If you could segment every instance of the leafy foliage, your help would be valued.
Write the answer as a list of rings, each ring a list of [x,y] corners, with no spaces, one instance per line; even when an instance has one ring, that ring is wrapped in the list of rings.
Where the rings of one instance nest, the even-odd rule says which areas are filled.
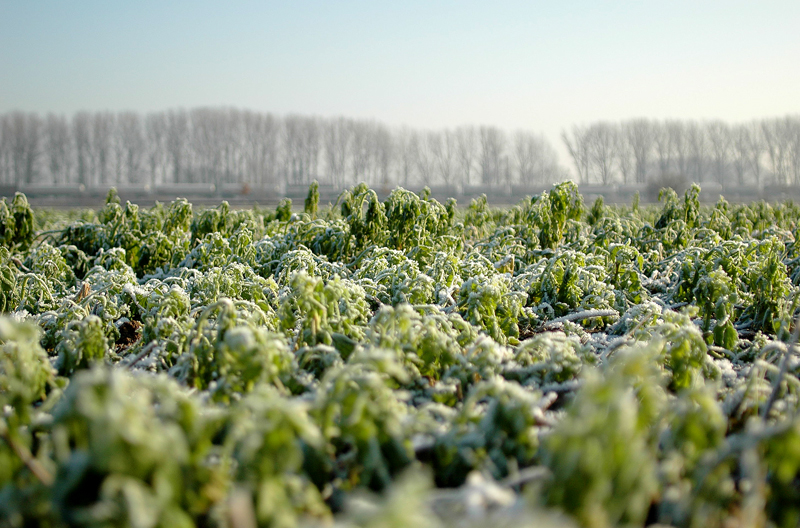
[[[226,203],[197,211],[184,199],[146,209],[121,201],[113,190],[101,210],[63,213],[32,211],[22,194],[0,207],[0,526],[475,526],[797,526],[800,494],[800,373],[795,320],[800,302],[800,209],[791,204],[701,204],[699,187],[693,186],[682,197],[664,189],[659,206],[618,207],[599,200],[587,211],[574,183],[566,182],[508,209],[494,209],[480,196],[460,211],[453,199],[441,204],[429,195],[395,188],[384,200],[364,183],[345,191],[334,206],[320,205],[318,185],[312,184],[301,212],[285,199],[276,210],[234,210]]]

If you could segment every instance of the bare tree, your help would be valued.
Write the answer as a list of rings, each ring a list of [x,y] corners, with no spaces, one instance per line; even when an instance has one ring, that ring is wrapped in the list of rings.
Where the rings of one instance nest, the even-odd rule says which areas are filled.
[[[110,168],[111,162],[110,157],[112,154],[111,139],[114,133],[115,123],[115,116],[109,112],[97,112],[92,117],[92,130],[90,142],[90,154],[94,171],[92,178],[92,185],[97,183],[104,184],[110,183]]]
[[[328,173],[331,183],[336,186],[343,186],[346,182],[351,128],[348,121],[343,116],[329,121],[323,126],[324,144],[324,155]]]
[[[430,132],[421,132],[413,135],[411,141],[411,147],[414,164],[420,180],[424,184],[428,186],[433,179],[435,172],[435,159],[433,154],[430,149],[430,142],[428,139]]]
[[[93,171],[91,157],[91,115],[87,112],[79,112],[73,116],[72,123],[72,134],[75,145],[77,179],[77,183],[81,185],[90,185]]]
[[[294,184],[304,184],[309,182],[312,177],[316,177],[318,169],[320,146],[320,135],[316,119],[292,115],[284,119],[284,152],[287,172],[289,176],[289,181]]]
[[[243,125],[241,117],[241,112],[235,109],[227,109],[220,112],[222,151],[222,161],[223,181],[227,183],[241,183],[241,173],[243,162],[242,140],[243,134]]]
[[[258,180],[262,184],[267,184],[274,185],[277,181],[277,169],[279,162],[279,145],[280,123],[272,114],[268,114],[263,118],[261,127],[262,133],[262,138],[260,144],[261,154],[263,161],[262,177]]]
[[[40,175],[40,170],[38,165],[42,152],[42,141],[43,119],[37,114],[30,114],[28,120],[27,131],[27,153],[25,169],[27,183],[33,183]]]
[[[405,127],[403,127],[395,133],[394,142],[395,145],[394,150],[397,154],[398,164],[398,179],[400,184],[405,187],[409,187],[414,178],[415,166],[415,154],[417,139],[417,132]]]
[[[691,149],[687,137],[685,123],[680,121],[666,121],[666,128],[671,152],[670,159],[674,161],[675,169],[679,176],[687,177],[689,172],[689,161],[691,157]]]
[[[124,180],[132,184],[141,183],[144,178],[143,169],[145,154],[145,144],[142,123],[139,114],[131,112],[125,112],[118,115],[118,122],[119,140],[122,147],[121,152],[123,153],[122,164],[124,171]]]
[[[587,138],[589,145],[589,149],[590,161],[595,168],[601,183],[605,185],[609,184],[613,180],[614,174],[614,162],[616,141],[614,128],[608,122],[601,122],[593,125],[588,129]]]
[[[543,184],[553,180],[557,177],[558,169],[557,156],[551,145],[547,142],[543,136],[522,131],[518,131],[514,137],[514,163],[518,182],[524,185]]]
[[[245,140],[244,147],[245,170],[248,182],[262,187],[276,184],[276,172],[278,149],[277,145],[278,137],[278,125],[275,118],[270,114],[262,114],[247,111],[243,115],[243,123]]]
[[[379,124],[373,120],[365,123],[366,138],[365,142],[366,156],[365,180],[371,184],[377,183],[380,177],[379,164],[378,137]]]
[[[705,131],[705,127],[700,126],[697,122],[690,122],[686,128],[688,142],[690,146],[691,158],[691,171],[690,175],[694,182],[701,182],[705,180],[706,167],[706,163],[708,155],[708,143]]]
[[[185,110],[172,110],[166,113],[166,136],[165,141],[168,159],[168,172],[173,183],[181,183],[185,181],[185,162],[187,146],[189,135],[189,119]]]
[[[11,167],[11,120],[9,115],[0,115],[0,183],[5,184],[12,182]]]
[[[623,124],[627,140],[633,153],[635,164],[634,168],[636,183],[645,183],[647,179],[648,168],[653,150],[653,128],[651,122],[645,119],[636,119]]]
[[[507,158],[505,155],[505,136],[501,130],[495,127],[485,126],[481,126],[479,130],[480,147],[479,162],[481,173],[481,180],[484,185],[491,185],[498,184],[506,179],[507,168]]]
[[[617,130],[615,146],[616,161],[624,183],[630,183],[634,178],[635,161],[633,149],[629,141],[620,124]]]
[[[717,182],[721,184],[725,183],[728,167],[732,143],[730,127],[722,121],[716,120],[705,124],[706,134],[709,143],[712,156],[712,172]]]
[[[64,184],[69,182],[72,162],[71,157],[72,151],[71,147],[70,128],[67,120],[64,116],[60,116],[50,113],[45,120],[44,138],[47,161],[47,166],[50,177],[50,182],[57,184]]]
[[[193,155],[194,166],[192,170],[193,176],[197,181],[213,183],[219,190],[223,181],[224,126],[223,117],[219,111],[206,108],[191,110],[190,116],[191,126],[191,151]]]
[[[472,126],[460,126],[456,131],[458,169],[460,173],[460,177],[463,184],[467,185],[471,185],[471,177],[475,156],[477,141],[477,134],[476,129]]]
[[[540,144],[541,148],[540,155],[537,162],[537,168],[535,169],[539,174],[539,182],[543,184],[554,183],[568,179],[570,175],[569,171],[562,167],[559,163],[559,158],[557,153],[549,141],[546,140],[544,136],[540,136]]]
[[[780,119],[772,119],[762,121],[761,128],[773,175],[777,183],[784,185],[789,184],[789,153],[788,136],[784,122]]]
[[[435,165],[440,176],[444,184],[449,187],[454,183],[457,161],[457,143],[455,133],[449,130],[445,130],[440,132],[432,132],[427,135],[428,147],[435,161]]]
[[[534,171],[535,159],[537,155],[536,146],[533,141],[533,136],[529,133],[525,131],[517,131],[513,137],[513,158],[517,176],[516,179],[521,184],[532,184],[537,176]]]
[[[146,147],[146,155],[148,167],[150,184],[154,189],[157,184],[165,182],[168,162],[168,151],[167,147],[168,133],[168,121],[167,116],[163,113],[153,113],[146,116],[145,121]]]
[[[13,112],[10,116],[9,143],[11,158],[11,165],[13,173],[13,183],[19,186],[23,184],[32,183],[37,177],[37,165],[41,152],[41,133],[43,126],[42,120],[38,114],[28,114],[21,112]]]
[[[663,176],[671,172],[672,159],[673,149],[670,135],[667,124],[655,121],[652,124],[653,139],[658,162],[659,173]]]
[[[392,166],[394,162],[394,143],[392,139],[391,133],[385,125],[378,125],[375,131],[375,147],[377,175],[384,192],[388,192],[390,187]]]
[[[749,167],[750,153],[749,147],[750,141],[750,129],[745,125],[735,125],[731,130],[731,154],[732,160],[731,164],[735,174],[738,185],[744,185],[746,175]]]
[[[354,184],[369,180],[368,176],[370,157],[370,150],[369,146],[370,136],[370,132],[368,123],[363,121],[352,121],[349,123],[351,144],[350,156],[352,180]]]
[[[320,152],[321,150],[320,125],[318,119],[312,117],[303,119],[301,131],[302,137],[302,155],[304,171],[303,178],[303,183],[308,184],[313,180],[318,178]]]
[[[302,174],[301,135],[301,116],[291,115],[284,119],[283,135],[284,177],[289,182],[295,184],[299,183]]]
[[[790,145],[790,157],[792,181],[795,185],[800,184],[800,118],[796,117],[787,117],[785,120],[786,132]]]
[[[762,187],[763,167],[763,157],[766,149],[762,130],[760,125],[756,120],[746,125],[748,132],[746,137],[747,141],[748,157],[748,167],[753,176],[756,185],[759,189]]]
[[[800,118],[790,116],[766,121],[761,125],[773,171],[779,182],[785,185],[800,183]]]
[[[115,126],[113,135],[110,142],[112,151],[111,160],[111,170],[113,174],[112,179],[119,184],[130,184],[135,182],[128,181],[126,161],[126,148],[125,141],[122,136],[122,132],[120,126]]]
[[[561,137],[573,161],[577,174],[579,183],[585,183],[589,181],[590,159],[591,159],[588,135],[588,128],[576,125],[574,125],[571,131],[573,135],[569,136],[566,131],[562,131]]]

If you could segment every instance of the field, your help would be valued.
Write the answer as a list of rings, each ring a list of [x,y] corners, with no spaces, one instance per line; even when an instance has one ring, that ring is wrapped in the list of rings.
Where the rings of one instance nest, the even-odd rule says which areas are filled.
[[[185,199],[147,209],[121,203],[113,190],[100,211],[32,211],[21,193],[0,208],[0,526],[263,526],[432,527],[455,526],[555,527],[670,526],[797,526],[800,522],[800,366],[795,319],[800,303],[800,208],[791,203],[701,205],[697,185],[681,196],[666,188],[657,206],[585,204],[575,185],[567,181],[509,208],[495,209],[480,197],[465,206],[397,188],[383,200],[363,184],[346,191],[329,207],[320,207],[318,188],[312,185],[301,211],[285,199],[276,209],[194,208]]]

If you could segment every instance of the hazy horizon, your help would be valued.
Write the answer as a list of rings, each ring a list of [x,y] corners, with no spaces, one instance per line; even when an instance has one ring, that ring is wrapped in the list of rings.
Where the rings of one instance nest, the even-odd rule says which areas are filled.
[[[504,2],[490,6],[472,2],[340,3],[308,2],[283,5],[240,2],[219,7],[209,2],[135,3],[59,2],[46,5],[5,3],[0,9],[0,45],[7,51],[0,56],[0,112],[15,110],[70,114],[80,110],[149,111],[203,106],[240,108],[266,112],[377,120],[392,126],[438,129],[466,124],[489,124],[508,130],[525,129],[544,133],[564,157],[559,133],[575,124],[636,118],[719,119],[732,122],[797,113],[800,107],[795,88],[800,84],[800,40],[795,33],[800,17],[800,4],[792,2],[721,2],[653,4],[569,2],[556,5]]]

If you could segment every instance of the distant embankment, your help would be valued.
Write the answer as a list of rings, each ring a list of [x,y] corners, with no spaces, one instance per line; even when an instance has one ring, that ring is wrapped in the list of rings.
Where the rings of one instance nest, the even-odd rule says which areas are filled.
[[[151,187],[133,186],[116,186],[122,200],[146,206],[158,201],[163,203],[182,197],[197,205],[214,205],[225,199],[233,206],[250,206],[254,205],[275,206],[282,198],[290,198],[295,205],[302,205],[308,190],[307,186],[281,186],[257,188],[239,184],[224,184],[218,187],[207,184],[182,184]],[[85,207],[97,207],[102,205],[111,186],[102,186],[87,188],[76,185],[27,185],[19,187],[4,185],[0,187],[0,196],[12,197],[16,191],[24,192],[33,206],[62,208]],[[456,198],[459,204],[467,205],[472,198],[485,194],[492,205],[514,205],[526,196],[538,194],[549,189],[551,185],[533,186],[431,186],[431,196],[442,202],[451,197]],[[729,202],[776,201],[792,200],[800,203],[800,187],[782,186],[723,186],[716,183],[706,182],[702,184],[701,201],[708,203],[716,202],[722,194]],[[651,184],[629,185],[612,185],[583,184],[578,186],[586,202],[590,203],[601,195],[608,204],[631,203],[635,194],[639,193],[641,203],[653,203],[657,201],[658,187]],[[335,203],[342,189],[337,187],[320,185],[320,204]],[[387,196],[393,187],[382,188],[379,184],[376,189],[380,195]],[[420,192],[422,186],[409,186],[411,191]],[[681,194],[684,189],[677,189]]]

